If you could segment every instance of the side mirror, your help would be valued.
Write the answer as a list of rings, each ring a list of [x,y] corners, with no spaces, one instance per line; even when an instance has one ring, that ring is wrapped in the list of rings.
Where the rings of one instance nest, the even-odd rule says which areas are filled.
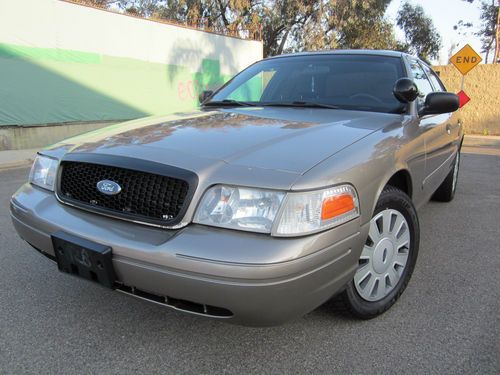
[[[459,99],[457,95],[453,93],[445,92],[432,92],[427,95],[425,102],[423,107],[419,113],[420,116],[432,114],[437,114],[448,113],[456,111],[459,107]]]
[[[402,103],[408,103],[414,101],[418,97],[419,93],[418,89],[415,83],[411,79],[407,78],[401,78],[396,81],[393,89],[393,93],[398,100]]]
[[[199,103],[202,104],[209,98],[212,96],[213,92],[212,90],[203,90],[199,95],[198,100],[199,98]]]

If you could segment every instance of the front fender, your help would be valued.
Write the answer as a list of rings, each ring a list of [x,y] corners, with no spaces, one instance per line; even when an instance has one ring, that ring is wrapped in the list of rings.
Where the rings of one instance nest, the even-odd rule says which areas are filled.
[[[293,185],[292,190],[308,190],[345,183],[350,183],[355,187],[358,193],[360,203],[361,223],[365,223],[371,220],[378,198],[389,180],[399,171],[406,171],[410,177],[412,191],[419,195],[419,173],[422,174],[425,167],[425,153],[423,140],[413,128],[413,124],[408,124],[389,131],[379,131],[357,142],[325,160],[307,172]]]

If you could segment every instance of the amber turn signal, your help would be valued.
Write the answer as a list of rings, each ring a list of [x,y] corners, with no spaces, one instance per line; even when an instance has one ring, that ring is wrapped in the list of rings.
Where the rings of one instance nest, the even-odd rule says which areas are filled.
[[[328,220],[341,215],[350,211],[355,208],[355,204],[354,200],[352,196],[348,194],[343,194],[335,196],[329,197],[324,200],[322,204],[321,219],[324,220]]]

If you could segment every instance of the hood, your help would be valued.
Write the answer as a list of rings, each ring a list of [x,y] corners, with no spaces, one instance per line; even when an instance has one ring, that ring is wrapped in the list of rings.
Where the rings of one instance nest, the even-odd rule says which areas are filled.
[[[163,117],[141,119],[119,124],[67,140],[52,147],[53,151],[60,149],[72,152],[88,152],[104,154],[124,155],[138,158],[159,160],[168,164],[196,171],[202,164],[205,168],[211,161],[237,166],[282,171],[301,175],[325,159],[381,128],[402,122],[400,115],[355,111],[307,108],[246,107],[210,111],[200,111]]]

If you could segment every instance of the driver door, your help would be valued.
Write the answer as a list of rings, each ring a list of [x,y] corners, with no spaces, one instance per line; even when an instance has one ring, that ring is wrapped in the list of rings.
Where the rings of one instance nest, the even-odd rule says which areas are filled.
[[[448,124],[451,116],[450,112],[445,114],[427,115],[420,118],[420,127],[424,133],[425,151],[425,176],[422,187],[425,195],[429,195],[433,193],[445,178],[449,171],[453,155],[452,140]],[[424,105],[426,96],[433,91],[443,91],[433,87],[422,65],[415,59],[409,59],[411,75],[419,90],[419,96],[416,101],[417,109],[420,110]]]

